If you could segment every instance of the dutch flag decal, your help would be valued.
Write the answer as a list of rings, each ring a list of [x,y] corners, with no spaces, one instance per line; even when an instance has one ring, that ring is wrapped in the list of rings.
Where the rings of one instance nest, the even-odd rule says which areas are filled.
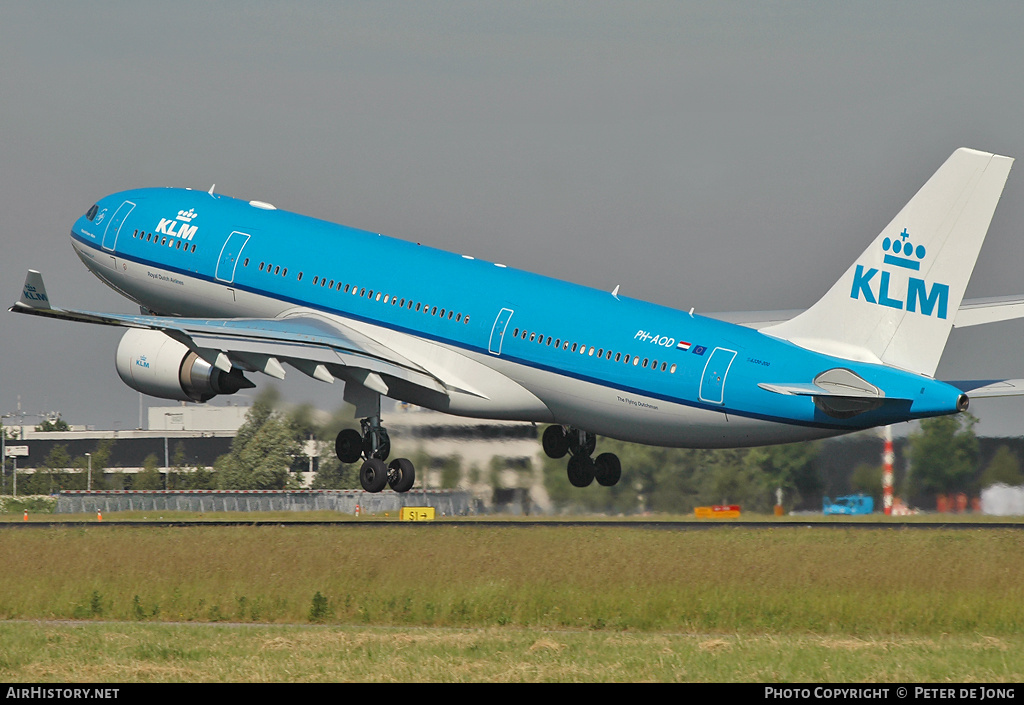
[[[683,341],[682,341],[677,344],[677,349],[685,351],[690,349],[691,345],[691,343]]]

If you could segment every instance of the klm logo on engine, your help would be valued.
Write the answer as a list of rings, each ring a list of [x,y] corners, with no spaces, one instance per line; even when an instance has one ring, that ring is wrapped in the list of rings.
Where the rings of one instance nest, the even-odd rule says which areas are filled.
[[[135,365],[144,368],[150,368],[150,364],[147,360],[145,355],[141,355],[140,357],[135,360]]]
[[[911,275],[907,276],[905,299],[897,293],[902,290],[897,281],[902,278],[902,272],[895,270],[868,268],[858,264],[854,274],[851,293],[851,298],[899,310],[946,319],[948,312],[949,285],[934,282],[930,287],[923,279]],[[882,247],[886,254],[883,259],[884,263],[903,270],[920,271],[921,263],[927,254],[924,245],[914,246],[909,239],[909,234],[905,228],[898,239],[891,240],[887,237],[883,240]]]
[[[179,211],[175,219],[165,219],[161,218],[155,230],[155,232],[180,238],[184,240],[191,240],[197,230],[197,226],[190,224],[193,219],[197,217],[197,213],[192,208],[187,211]]]

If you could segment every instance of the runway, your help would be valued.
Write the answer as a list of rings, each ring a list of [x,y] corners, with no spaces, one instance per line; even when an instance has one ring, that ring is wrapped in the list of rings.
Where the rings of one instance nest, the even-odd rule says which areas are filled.
[[[119,527],[149,528],[216,527],[281,527],[328,526],[381,528],[402,525],[410,527],[509,528],[515,529],[550,528],[555,527],[637,529],[667,531],[701,531],[727,529],[743,530],[817,529],[822,530],[850,529],[863,530],[1024,530],[1024,521],[823,521],[819,520],[759,521],[712,521],[584,520],[547,520],[444,519],[429,521],[403,521],[384,519],[350,519],[305,521],[299,520],[233,520],[187,521],[139,520],[123,521],[110,519],[102,521],[33,521],[0,523],[0,529],[85,528],[100,530]]]

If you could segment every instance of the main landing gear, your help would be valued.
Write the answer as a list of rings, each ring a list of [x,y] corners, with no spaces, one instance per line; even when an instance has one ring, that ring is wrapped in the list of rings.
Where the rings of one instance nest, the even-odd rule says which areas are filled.
[[[559,459],[570,453],[567,469],[568,479],[574,487],[586,487],[596,479],[601,486],[612,486],[618,483],[621,476],[621,464],[618,457],[611,453],[603,453],[595,459],[591,458],[596,446],[596,436],[589,432],[569,427],[554,425],[549,427],[543,432],[542,441],[544,452],[553,459]]]
[[[415,478],[415,471],[412,462],[405,458],[398,458],[385,465],[390,453],[391,444],[387,431],[381,424],[379,415],[362,419],[361,424],[362,433],[353,429],[341,430],[336,439],[336,453],[342,463],[355,463],[361,458],[365,458],[359,474],[361,484],[364,490],[375,493],[382,491],[387,485],[397,492],[405,492],[412,488]]]

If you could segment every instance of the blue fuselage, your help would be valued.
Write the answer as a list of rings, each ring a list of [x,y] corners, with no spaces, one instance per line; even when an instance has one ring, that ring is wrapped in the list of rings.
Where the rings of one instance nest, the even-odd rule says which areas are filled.
[[[73,243],[83,260],[102,280],[156,314],[196,317],[268,317],[299,308],[452,351],[490,367],[527,388],[548,411],[509,412],[507,416],[572,425],[614,437],[664,445],[706,447],[794,441],[958,411],[961,393],[950,385],[890,367],[821,355],[749,328],[521,271],[513,268],[279,210],[264,204],[184,189],[140,189],[115,194],[100,201],[91,219],[83,215],[72,228]],[[810,384],[821,372],[836,368],[849,370],[884,392],[885,403],[847,418],[824,412],[811,396],[777,393],[761,385]]]

